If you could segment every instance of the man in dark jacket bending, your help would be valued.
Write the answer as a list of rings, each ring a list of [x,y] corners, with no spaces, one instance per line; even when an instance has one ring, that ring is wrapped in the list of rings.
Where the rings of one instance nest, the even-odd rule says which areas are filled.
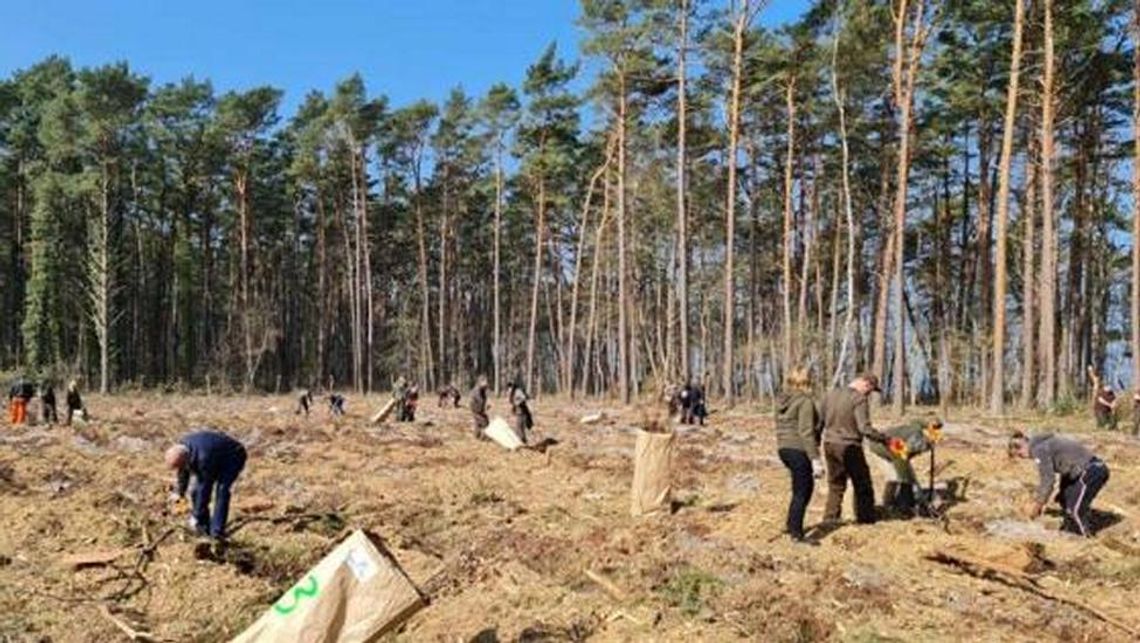
[[[186,493],[191,474],[195,479],[195,486],[191,494],[192,504],[192,522],[197,532],[215,539],[223,539],[225,535],[232,487],[243,469],[247,458],[246,450],[240,442],[221,432],[212,430],[200,430],[184,436],[178,443],[167,450],[165,456],[166,465],[177,472],[176,487],[170,498],[175,501],[180,500]],[[215,502],[212,518],[209,509],[212,494]]]

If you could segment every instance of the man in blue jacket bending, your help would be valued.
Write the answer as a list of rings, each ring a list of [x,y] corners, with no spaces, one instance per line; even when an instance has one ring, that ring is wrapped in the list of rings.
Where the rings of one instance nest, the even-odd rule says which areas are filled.
[[[167,450],[165,456],[166,465],[177,472],[175,491],[171,495],[174,501],[180,500],[186,493],[190,477],[194,476],[196,483],[191,495],[192,505],[192,522],[198,533],[219,540],[224,539],[232,487],[244,467],[247,456],[244,446],[236,440],[220,431],[200,430],[186,435],[178,443]],[[214,510],[211,520],[209,506],[216,486],[216,493]]]

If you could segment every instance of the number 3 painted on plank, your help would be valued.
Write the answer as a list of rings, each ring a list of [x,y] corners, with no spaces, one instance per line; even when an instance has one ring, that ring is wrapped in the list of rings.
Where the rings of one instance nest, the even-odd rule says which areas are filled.
[[[279,600],[274,606],[274,610],[281,615],[287,615],[294,611],[302,598],[311,598],[317,595],[319,588],[318,582],[315,576],[311,575],[307,578],[308,583],[306,587],[299,584],[293,588],[289,595]],[[287,597],[289,600],[289,604],[285,604]]]

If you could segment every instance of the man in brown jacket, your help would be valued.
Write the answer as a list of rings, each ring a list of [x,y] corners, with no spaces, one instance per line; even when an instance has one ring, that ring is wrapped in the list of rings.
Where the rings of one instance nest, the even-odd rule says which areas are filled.
[[[825,523],[839,521],[848,478],[854,488],[856,521],[861,524],[875,523],[874,491],[862,444],[865,438],[885,444],[889,438],[871,426],[868,398],[872,392],[881,391],[877,375],[863,373],[844,388],[833,389],[824,398],[822,412],[824,423],[823,451],[827,466],[828,494],[824,516]]]

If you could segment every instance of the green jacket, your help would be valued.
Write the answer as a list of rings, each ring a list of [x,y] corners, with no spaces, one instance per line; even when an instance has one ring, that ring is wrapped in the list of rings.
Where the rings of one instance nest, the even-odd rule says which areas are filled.
[[[822,418],[814,401],[808,393],[795,391],[781,394],[777,404],[776,423],[777,445],[779,449],[794,449],[803,451],[812,459],[819,459],[819,446],[822,429]]]
[[[907,447],[908,455],[906,459],[897,456],[889,451],[884,443],[872,443],[869,448],[875,455],[893,464],[901,482],[916,483],[916,476],[909,460],[920,454],[930,451],[932,445],[924,433],[925,426],[922,422],[916,421],[907,424],[890,428],[883,432],[887,438],[897,438],[903,440]]]

